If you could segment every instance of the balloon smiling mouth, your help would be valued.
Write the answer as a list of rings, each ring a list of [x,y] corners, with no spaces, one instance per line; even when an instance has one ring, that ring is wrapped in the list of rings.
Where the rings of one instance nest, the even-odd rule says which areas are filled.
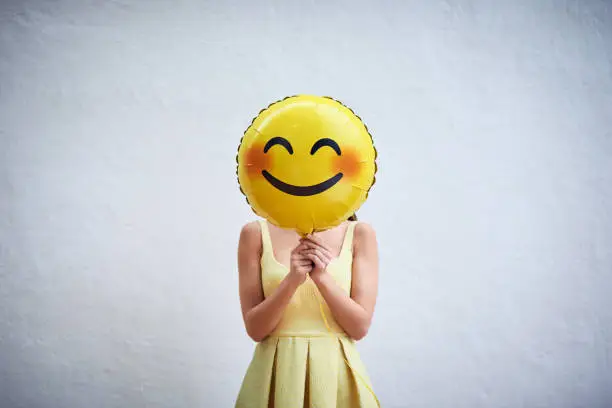
[[[343,173],[338,173],[334,176],[318,184],[306,186],[298,186],[289,184],[282,181],[275,177],[267,171],[263,169],[262,173],[263,177],[275,188],[287,194],[295,196],[310,196],[319,194],[329,189],[339,182],[343,178]]]

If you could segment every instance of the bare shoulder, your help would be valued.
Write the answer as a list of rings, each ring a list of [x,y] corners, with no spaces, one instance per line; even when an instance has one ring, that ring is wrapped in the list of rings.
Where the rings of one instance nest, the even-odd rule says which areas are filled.
[[[354,235],[354,248],[357,250],[368,250],[366,251],[376,250],[377,244],[376,232],[374,228],[371,224],[359,221],[355,226]]]
[[[360,241],[365,241],[376,240],[376,232],[374,228],[371,224],[364,222],[359,221],[355,226],[354,234],[355,240]]]
[[[251,236],[260,234],[260,229],[261,229],[258,221],[252,221],[243,225],[240,233],[241,237],[249,238]]]
[[[262,244],[261,239],[261,228],[258,221],[252,221],[245,224],[241,229],[240,233],[239,244],[240,248],[250,251],[254,250],[258,252],[261,248]]]

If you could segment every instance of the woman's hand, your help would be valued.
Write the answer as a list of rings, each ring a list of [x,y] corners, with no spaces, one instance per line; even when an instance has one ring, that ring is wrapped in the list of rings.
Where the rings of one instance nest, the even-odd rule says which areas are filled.
[[[243,317],[247,333],[255,342],[260,342],[270,335],[279,323],[287,306],[290,302],[297,289],[304,281],[312,268],[312,262],[299,252],[305,248],[299,245],[292,251],[290,266],[290,270],[270,296],[264,296],[261,277],[261,256],[263,251],[260,226],[257,221],[245,225],[241,231],[238,248],[239,292]]]
[[[328,246],[321,240],[317,237],[311,235],[301,240],[304,249],[300,252],[312,263],[312,269],[310,272],[310,277],[315,281],[327,272],[327,268],[329,264],[334,258]]]
[[[340,286],[327,270],[328,265],[333,258],[328,247],[319,239],[312,237],[304,240],[308,248],[302,252],[315,264],[310,275],[326,302],[335,320],[352,339],[359,340],[365,336],[370,326],[377,296],[378,284],[378,247],[375,233],[372,227],[367,224],[360,223],[355,226],[352,253],[351,278],[351,285],[348,292]]]
[[[289,276],[299,285],[303,284],[308,275],[313,269],[313,263],[303,252],[307,246],[303,242],[299,242],[301,243],[292,251],[290,261],[290,269]]]

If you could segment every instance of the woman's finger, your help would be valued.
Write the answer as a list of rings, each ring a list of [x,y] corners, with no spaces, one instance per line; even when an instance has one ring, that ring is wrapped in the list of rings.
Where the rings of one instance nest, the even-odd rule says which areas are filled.
[[[333,258],[332,254],[330,249],[314,241],[305,238],[304,242],[306,246],[306,247],[311,248],[317,249],[324,253],[329,259]]]
[[[318,246],[326,249],[329,250],[328,246],[327,245],[324,240],[323,240],[319,237],[313,235],[309,235],[306,239],[312,242]]]
[[[299,263],[305,261],[306,259],[306,258],[303,253],[304,252],[300,252],[293,255],[292,254],[291,261],[291,262],[295,262]]]
[[[323,270],[327,268],[328,263],[325,257],[319,253],[315,252],[309,252],[308,255],[313,261],[317,267],[318,268],[323,269]]]
[[[317,256],[313,253],[308,253],[307,255],[309,259],[313,262],[316,268],[321,269],[325,269],[325,266],[319,257]]]
[[[300,252],[307,247],[304,242],[300,242],[300,244],[299,244],[292,250],[292,254],[298,253]]]
[[[333,258],[331,249],[328,247],[319,243],[316,243],[318,249],[322,252],[329,258]]]
[[[326,264],[330,263],[332,259],[332,258],[325,253],[319,249],[315,249],[311,248],[303,251],[305,253],[310,253],[314,254],[319,257],[319,259]]]
[[[326,265],[330,263],[332,258],[331,257],[326,251],[322,250],[316,250],[315,252],[319,257],[325,264]]]

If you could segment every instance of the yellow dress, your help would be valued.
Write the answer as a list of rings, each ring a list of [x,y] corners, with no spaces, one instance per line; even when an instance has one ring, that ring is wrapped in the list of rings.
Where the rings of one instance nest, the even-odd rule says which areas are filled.
[[[256,346],[252,360],[245,375],[236,402],[235,408],[367,408],[379,406],[363,364],[353,342],[336,322],[313,281],[309,277],[294,294],[278,325],[270,335]],[[288,273],[287,267],[279,263],[274,256],[267,221],[260,220],[262,236],[261,278],[265,297],[270,296]],[[347,229],[340,255],[328,265],[328,270],[345,292],[350,293],[352,272],[352,245],[355,222],[351,222]]]

